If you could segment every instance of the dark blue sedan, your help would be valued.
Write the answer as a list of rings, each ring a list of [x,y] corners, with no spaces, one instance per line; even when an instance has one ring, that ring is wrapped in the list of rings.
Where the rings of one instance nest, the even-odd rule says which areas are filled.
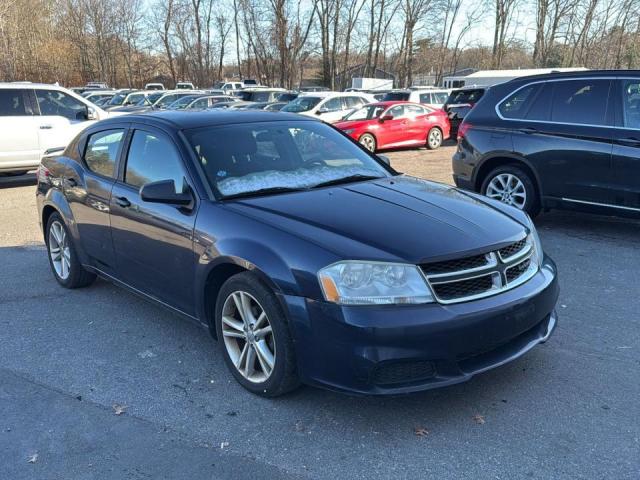
[[[67,289],[89,286],[98,275],[148,298],[207,327],[220,344],[228,367],[244,388],[263,396],[276,396],[296,388],[301,382],[343,391],[377,394],[405,393],[456,383],[516,358],[550,337],[555,327],[558,290],[555,264],[544,254],[533,223],[524,212],[495,201],[440,184],[398,174],[387,163],[323,122],[283,113],[210,111],[193,113],[163,112],[114,118],[98,122],[80,134],[61,155],[44,157],[38,172],[37,201],[49,258],[55,280]]]

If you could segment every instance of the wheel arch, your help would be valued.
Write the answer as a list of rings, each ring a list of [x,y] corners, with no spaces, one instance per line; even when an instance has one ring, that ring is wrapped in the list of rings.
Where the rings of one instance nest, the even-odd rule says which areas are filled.
[[[483,159],[476,170],[474,182],[474,190],[481,193],[481,188],[484,181],[490,172],[495,169],[502,166],[511,165],[517,166],[526,172],[530,177],[533,183],[540,201],[542,201],[543,194],[541,182],[535,170],[532,166],[529,161],[522,157],[510,154],[500,154]]]

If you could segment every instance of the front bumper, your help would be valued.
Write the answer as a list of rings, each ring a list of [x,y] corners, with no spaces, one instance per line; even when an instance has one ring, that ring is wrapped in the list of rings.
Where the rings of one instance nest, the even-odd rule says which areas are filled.
[[[449,305],[431,304],[411,306],[374,306],[344,307],[297,297],[284,297],[288,310],[297,353],[299,373],[304,382],[335,390],[367,394],[398,394],[424,390],[467,381],[474,375],[502,365],[520,356],[549,338],[558,323],[554,307],[559,293],[555,264],[545,256],[543,267],[531,280],[516,288],[481,300]]]

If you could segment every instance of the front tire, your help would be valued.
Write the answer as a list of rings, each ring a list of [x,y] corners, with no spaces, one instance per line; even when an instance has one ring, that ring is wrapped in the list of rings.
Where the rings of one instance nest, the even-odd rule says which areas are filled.
[[[505,165],[497,168],[490,172],[483,181],[481,188],[481,193],[490,198],[497,200],[525,211],[532,217],[536,216],[540,210],[540,200],[533,181],[527,172],[515,165]]]
[[[48,218],[46,229],[45,239],[50,265],[56,281],[63,287],[71,289],[79,288],[87,286],[94,282],[96,275],[84,269],[79,260],[72,236],[70,234],[62,217],[58,213],[54,213]]]
[[[429,130],[427,137],[426,147],[431,150],[437,149],[441,146],[443,139],[443,135],[441,130],[437,127],[434,127]]]
[[[375,153],[375,152],[377,148],[377,144],[376,140],[374,136],[368,133],[364,133],[359,139],[359,143],[370,152]]]
[[[297,373],[294,347],[285,315],[275,295],[253,272],[243,272],[232,277],[223,285],[218,294],[215,313],[215,327],[226,364],[237,381],[246,389],[255,394],[266,397],[275,397],[296,389],[300,383]]]

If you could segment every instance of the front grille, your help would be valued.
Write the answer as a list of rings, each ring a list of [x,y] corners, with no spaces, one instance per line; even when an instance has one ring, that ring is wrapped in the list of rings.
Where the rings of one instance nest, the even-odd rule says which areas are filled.
[[[425,264],[421,267],[437,300],[441,303],[455,303],[467,301],[495,294],[521,284],[533,276],[537,270],[531,268],[533,248],[530,237],[526,237],[503,248],[479,255],[462,257],[462,258]]]
[[[451,300],[463,297],[471,297],[485,292],[492,289],[494,285],[491,273],[480,277],[446,283],[432,284],[433,292],[442,300]]]
[[[531,259],[529,258],[524,261],[506,270],[506,279],[508,283],[513,282],[526,272],[529,267],[531,263]]]
[[[507,259],[515,255],[519,252],[523,250],[527,245],[527,238],[526,238],[519,241],[501,249],[498,251],[502,260]]]
[[[487,256],[483,254],[474,256],[427,264],[423,268],[428,275],[432,275],[472,269],[484,266],[488,264]]]
[[[405,362],[396,362],[387,364],[383,364],[375,368],[372,377],[372,383],[381,386],[399,384],[405,384],[412,383],[429,379],[435,376],[436,372],[433,362],[428,361],[409,361]]]

